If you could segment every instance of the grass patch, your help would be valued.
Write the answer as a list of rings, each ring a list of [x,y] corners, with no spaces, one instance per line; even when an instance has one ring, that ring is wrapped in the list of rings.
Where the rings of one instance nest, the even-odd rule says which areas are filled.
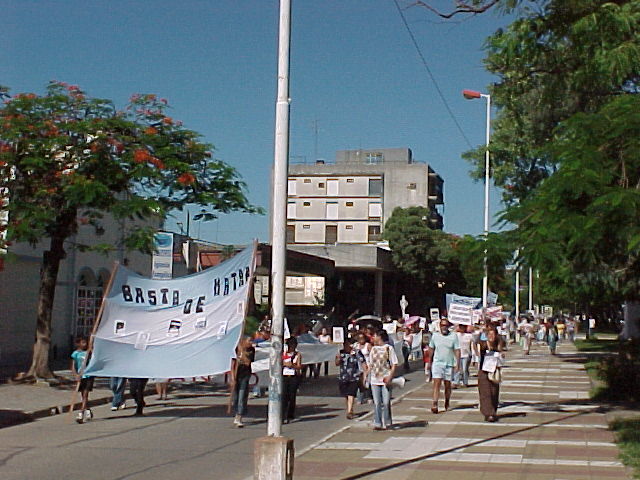
[[[591,335],[591,338],[585,340],[579,339],[575,341],[575,345],[578,350],[579,351],[587,353],[592,352],[616,352],[620,344],[617,339],[600,339],[596,336]]]
[[[620,449],[620,458],[624,464],[634,469],[634,478],[640,479],[640,417],[634,417],[625,419],[616,419],[611,424],[611,428],[615,433],[616,441]]]

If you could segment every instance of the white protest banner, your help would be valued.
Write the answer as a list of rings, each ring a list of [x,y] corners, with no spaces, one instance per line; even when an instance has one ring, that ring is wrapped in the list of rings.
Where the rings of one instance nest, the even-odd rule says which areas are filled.
[[[242,331],[247,300],[255,263],[255,247],[250,247],[217,266],[195,274],[170,280],[154,280],[143,277],[119,265],[115,273],[112,287],[106,298],[102,319],[96,332],[93,352],[86,373],[92,376],[139,378],[178,378],[213,375],[228,371]]]
[[[430,308],[429,312],[431,321],[436,321],[440,320],[440,313],[438,308]]]
[[[498,296],[499,295],[495,293],[490,291],[487,294],[487,306],[495,306],[497,302]]]
[[[449,307],[448,314],[448,319],[451,323],[458,324],[470,325],[472,322],[472,314],[473,308],[468,305],[455,303],[451,303]]]

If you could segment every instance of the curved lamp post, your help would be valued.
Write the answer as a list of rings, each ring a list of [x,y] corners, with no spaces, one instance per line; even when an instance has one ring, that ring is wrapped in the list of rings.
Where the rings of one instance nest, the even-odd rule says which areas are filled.
[[[486,100],[486,140],[485,165],[484,217],[484,230],[485,242],[487,242],[489,230],[489,195],[490,173],[490,156],[489,152],[490,136],[490,117],[491,99],[490,95],[471,90],[463,90],[463,97],[470,100],[474,99],[485,98]],[[488,292],[488,272],[487,249],[485,243],[484,260],[484,266],[483,289],[482,297],[483,307],[483,317],[486,311]]]

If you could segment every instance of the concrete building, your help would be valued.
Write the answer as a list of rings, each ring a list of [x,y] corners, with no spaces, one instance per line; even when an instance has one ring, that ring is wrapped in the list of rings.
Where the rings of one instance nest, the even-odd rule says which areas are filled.
[[[428,164],[415,161],[411,150],[406,148],[337,151],[335,163],[317,161],[312,164],[291,164],[289,168],[287,218],[287,243],[295,250],[333,260],[339,273],[338,288],[338,302],[345,315],[356,309],[364,313],[395,314],[398,309],[396,298],[401,292],[395,291],[397,277],[388,247],[381,242],[384,225],[396,207],[423,206],[431,212],[425,220],[432,229],[443,229],[443,217],[438,208],[443,205],[443,180]]]

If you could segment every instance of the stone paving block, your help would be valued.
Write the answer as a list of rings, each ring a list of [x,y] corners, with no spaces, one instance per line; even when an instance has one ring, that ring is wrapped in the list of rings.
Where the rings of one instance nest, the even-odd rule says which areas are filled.
[[[590,410],[596,407],[583,397],[589,389],[589,378],[580,364],[562,364],[562,358],[541,354],[533,358],[518,358],[518,348],[508,354],[515,355],[515,366],[505,369],[505,379],[512,375],[514,382],[506,385],[501,394],[502,404],[508,406],[498,424],[485,424],[477,408],[477,388],[454,390],[452,398],[452,410],[434,416],[426,408],[430,406],[431,384],[425,384],[393,406],[394,417],[401,421],[406,419],[406,428],[389,432],[371,432],[368,425],[356,425],[330,439],[329,442],[351,442],[351,446],[345,443],[338,456],[335,448],[318,449],[306,455],[309,460],[339,463],[344,470],[334,478],[342,478],[371,469],[374,461],[389,467],[366,478],[403,480],[407,479],[466,480],[518,480],[594,480],[612,478],[629,478],[618,460],[612,433],[607,428],[607,416]],[[416,429],[412,422],[429,421],[426,427]],[[573,347],[566,345],[564,349],[571,352]]]

